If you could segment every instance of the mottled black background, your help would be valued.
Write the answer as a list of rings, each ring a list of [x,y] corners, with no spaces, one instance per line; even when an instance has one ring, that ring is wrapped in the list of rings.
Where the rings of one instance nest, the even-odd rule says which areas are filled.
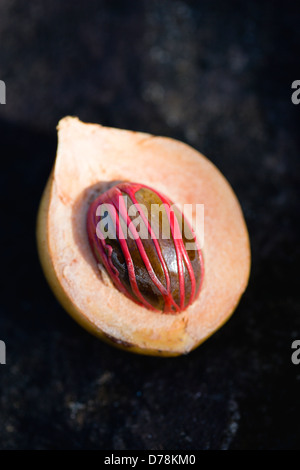
[[[291,363],[291,342],[300,338],[298,218],[299,156],[299,125],[300,107],[291,103],[291,83],[299,78],[300,17],[296,2],[147,0],[44,1],[0,0],[0,77],[7,86],[7,105],[0,105],[1,277],[0,314],[0,338],[7,344],[7,365],[0,365],[0,448],[9,449],[299,449],[300,415],[299,411],[300,367]],[[107,346],[84,331],[67,315],[56,301],[43,276],[36,253],[35,222],[39,199],[55,157],[57,121],[66,114],[78,115],[81,120],[168,136],[187,142],[207,155],[227,177],[240,199],[250,232],[253,260],[250,284],[235,314],[227,324],[201,347],[187,356],[170,359],[136,356]]]

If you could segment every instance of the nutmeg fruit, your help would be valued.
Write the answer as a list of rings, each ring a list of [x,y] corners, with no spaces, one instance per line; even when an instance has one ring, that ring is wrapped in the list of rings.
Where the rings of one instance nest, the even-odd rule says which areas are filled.
[[[155,137],[147,134],[82,123],[77,118],[67,117],[60,121],[58,128],[58,148],[56,161],[43,195],[38,213],[37,230],[38,251],[44,272],[54,293],[67,312],[87,330],[112,344],[136,353],[170,356],[185,354],[199,345],[222,325],[230,317],[247,285],[250,268],[250,253],[248,233],[240,206],[230,185],[213,164],[198,152],[187,145],[169,138]],[[200,224],[194,220],[197,205],[202,207]],[[164,237],[161,231],[164,223],[170,229],[169,237]],[[187,217],[181,209],[186,205],[192,209]]]

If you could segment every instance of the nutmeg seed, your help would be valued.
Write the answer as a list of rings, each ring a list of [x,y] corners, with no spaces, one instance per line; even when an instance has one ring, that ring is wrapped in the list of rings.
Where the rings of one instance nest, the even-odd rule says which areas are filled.
[[[117,289],[138,304],[151,310],[176,314],[186,309],[196,299],[200,292],[204,271],[202,254],[194,232],[181,211],[165,196],[150,187],[137,183],[126,182],[116,185],[98,197],[90,206],[87,217],[87,229],[90,246],[97,262],[103,265]]]

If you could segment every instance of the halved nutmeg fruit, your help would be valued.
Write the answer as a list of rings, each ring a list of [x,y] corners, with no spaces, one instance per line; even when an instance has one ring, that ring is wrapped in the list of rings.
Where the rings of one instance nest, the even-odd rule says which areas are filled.
[[[59,122],[57,158],[40,204],[37,228],[38,249],[43,268],[50,285],[61,304],[83,327],[110,343],[137,353],[169,356],[187,353],[196,347],[221,326],[231,315],[247,285],[250,267],[250,250],[247,230],[239,204],[229,184],[212,163],[194,149],[176,140],[146,134],[82,123],[77,118],[67,117]]]

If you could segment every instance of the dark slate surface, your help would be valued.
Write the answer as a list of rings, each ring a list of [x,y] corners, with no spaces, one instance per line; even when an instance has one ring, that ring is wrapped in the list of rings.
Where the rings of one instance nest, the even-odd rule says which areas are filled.
[[[79,2],[2,0],[0,4],[0,77],[7,85],[7,105],[0,105],[1,170],[1,266],[0,337],[7,344],[7,365],[0,365],[0,447],[6,449],[299,449],[300,416],[299,411],[300,367],[291,363],[291,342],[300,338],[298,218],[299,156],[299,108],[291,103],[291,82],[299,78],[300,21],[295,2],[231,2],[161,1],[91,1]],[[66,114],[78,115],[82,120],[169,136],[183,140],[208,155],[230,181],[241,202],[250,232],[253,260],[250,285],[233,318],[199,349],[184,357],[170,359],[136,356],[105,345],[77,326],[56,302],[44,278],[37,257],[34,232],[38,202],[55,156],[57,121]]]

